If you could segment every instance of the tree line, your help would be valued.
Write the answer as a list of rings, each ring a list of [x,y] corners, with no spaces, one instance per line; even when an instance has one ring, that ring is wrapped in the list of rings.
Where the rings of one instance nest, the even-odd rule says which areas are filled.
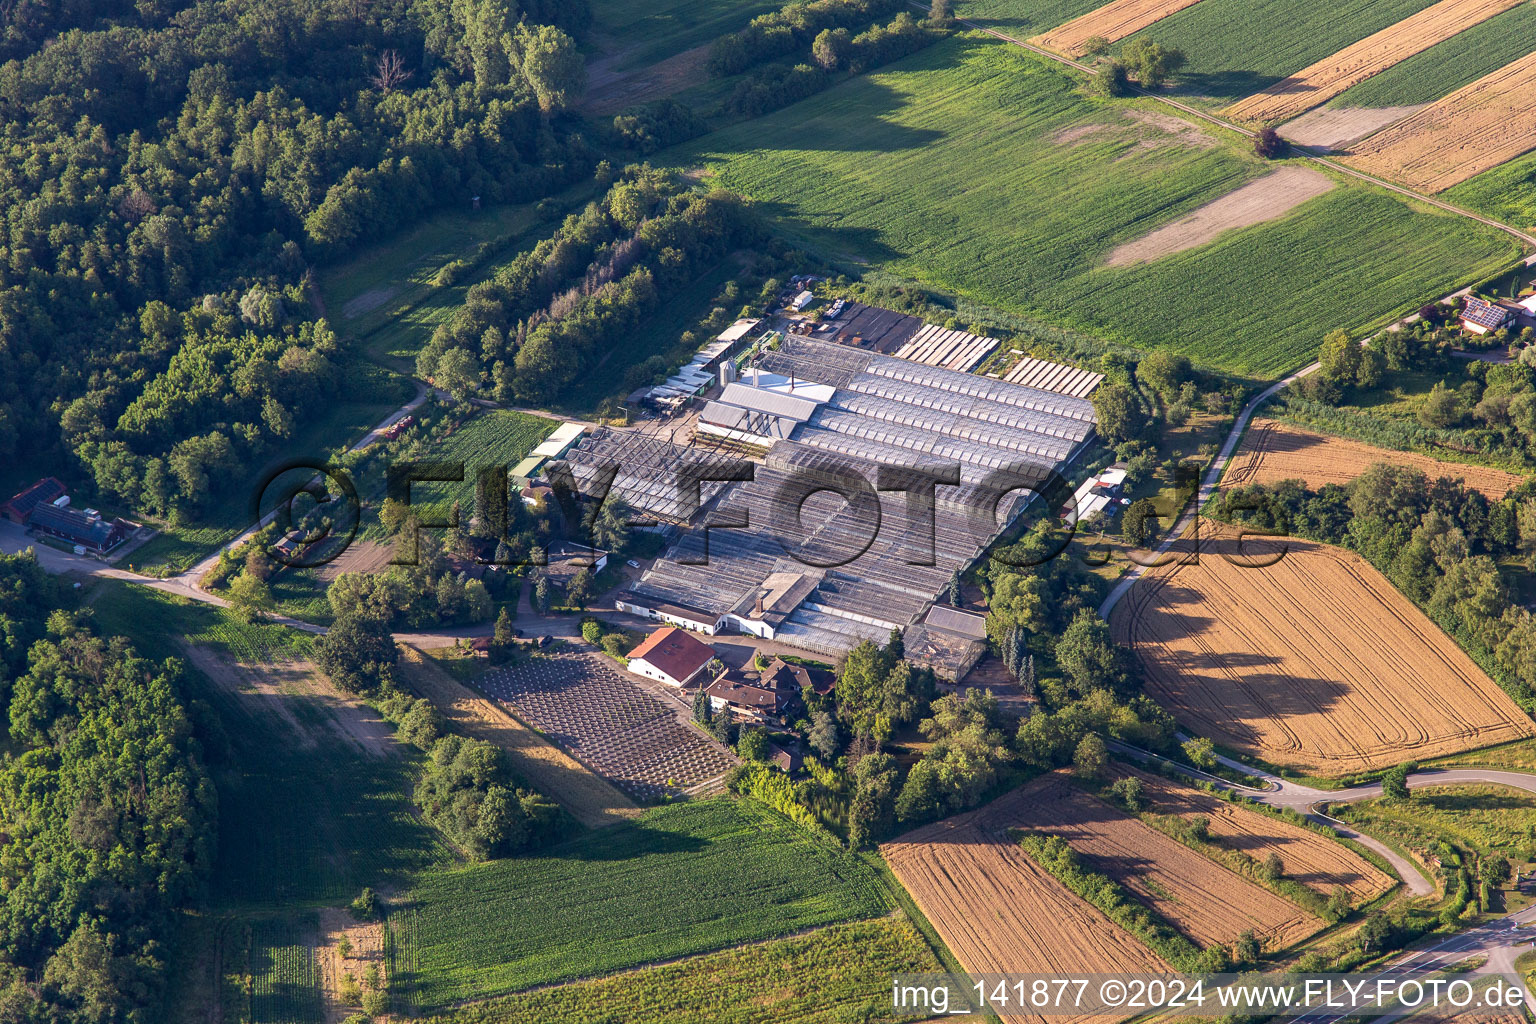
[[[0,557],[0,619],[6,625],[0,647],[0,697],[8,711],[10,746],[0,758],[0,986],[0,1017],[23,1024],[152,1024],[160,1015],[174,915],[201,899],[214,859],[218,799],[204,762],[203,742],[183,691],[181,662],[143,657],[125,638],[97,635],[87,613],[56,610],[66,599],[29,554]]]

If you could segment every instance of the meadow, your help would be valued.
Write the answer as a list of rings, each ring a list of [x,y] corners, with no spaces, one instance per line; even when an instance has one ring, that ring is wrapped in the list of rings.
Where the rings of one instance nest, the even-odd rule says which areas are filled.
[[[1520,790],[1493,785],[1464,785],[1460,786],[1413,786],[1408,801],[1377,799],[1335,806],[1330,813],[1363,826],[1368,833],[1382,835],[1408,846],[1426,847],[1443,838],[1485,856],[1503,855],[1516,863],[1536,861],[1536,796]]]
[[[538,855],[434,873],[392,901],[390,925],[394,958],[390,972],[417,1013],[439,1010],[459,1000],[490,997],[790,933],[815,926],[880,916],[891,909],[875,874],[863,862],[754,802],[722,798],[661,807],[633,821],[590,832]]]
[[[1433,0],[1272,0],[1204,0],[1148,27],[1126,41],[1148,39],[1183,51],[1189,61],[1178,77],[1177,91],[1189,97],[1229,102],[1258,91],[1307,66],[1430,5]]]
[[[464,208],[442,211],[393,236],[321,271],[319,289],[327,316],[338,333],[362,341],[370,357],[409,371],[419,350],[439,323],[444,322],[463,301],[468,287],[485,277],[501,259],[508,258],[550,232],[570,208],[589,197],[596,185],[584,181],[538,203],[495,205],[479,210]],[[451,264],[458,264],[453,283],[439,283],[438,273]]]
[[[1139,347],[1167,346],[1213,368],[1268,378],[1310,361],[1323,334],[1336,327],[1362,331],[1508,263],[1519,250],[1506,235],[1348,181],[1273,221],[1227,232],[1211,243],[1141,265],[1103,267],[1111,249],[1242,185],[1268,169],[1237,138],[1179,121],[1148,101],[1106,103],[1087,99],[1071,75],[1015,47],[974,34],[961,36],[806,102],[706,137],[668,156],[673,162],[710,164],[719,182],[755,198],[797,242],[839,263],[881,269],[935,290]]]
[[[1094,10],[1103,5],[1097,0],[962,0],[954,6],[956,15],[979,26],[999,31],[1018,39],[1026,39]]]
[[[892,1009],[886,980],[890,974],[943,970],[913,924],[901,919],[887,918],[819,929],[808,934],[730,949],[596,980],[563,985],[468,1006],[436,1019],[443,1024],[584,1024],[609,1019],[641,1024],[728,1019],[735,1024],[815,1024],[830,1020],[860,1020],[872,1024],[917,1019]]]
[[[744,27],[753,17],[779,9],[782,0],[662,0],[652,3],[638,4],[628,0],[596,0],[592,5],[594,29],[614,41],[616,52],[614,65],[617,70],[629,70],[651,64],[691,48],[708,44],[717,37]]]
[[[1536,34],[1536,4],[1524,3],[1454,35],[1347,90],[1332,102],[1330,106],[1377,107],[1427,103],[1438,99],[1531,52]]]
[[[348,901],[365,885],[401,884],[410,873],[457,857],[415,813],[412,797],[418,757],[402,744],[396,757],[363,757],[347,742],[296,743],[293,722],[312,736],[337,727],[322,701],[296,694],[282,694],[286,713],[259,713],[224,686],[188,665],[185,678],[188,695],[209,705],[210,763],[220,795],[218,851],[210,892],[213,909],[230,910]],[[275,661],[304,655],[312,642],[308,635],[276,625],[249,626],[222,609],[130,584],[107,581],[93,603],[98,624],[105,631],[129,635],[141,650],[158,657],[187,655],[176,644],[176,637],[205,638],[235,657],[251,651]]]

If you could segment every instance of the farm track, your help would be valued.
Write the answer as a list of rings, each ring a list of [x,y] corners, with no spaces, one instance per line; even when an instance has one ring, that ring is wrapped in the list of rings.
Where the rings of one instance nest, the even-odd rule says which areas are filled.
[[[1536,248],[1536,237],[1512,226],[1396,184],[1321,155],[1309,147],[1293,146],[1304,158],[1355,178],[1440,209],[1478,222],[1509,234],[1528,245]],[[1099,73],[1092,66],[966,19],[956,19],[969,28],[1023,48],[1041,56],[1091,75]],[[1249,138],[1255,138],[1258,133],[1179,101],[1132,85],[1134,92],[1180,111],[1188,115]],[[911,6],[925,10],[927,5],[911,0]],[[1536,262],[1536,255],[1527,259],[1527,265]]]

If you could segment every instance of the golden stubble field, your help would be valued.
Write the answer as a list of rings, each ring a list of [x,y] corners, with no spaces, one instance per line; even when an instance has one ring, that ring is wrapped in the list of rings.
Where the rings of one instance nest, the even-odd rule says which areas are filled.
[[[1536,51],[1423,108],[1354,147],[1345,162],[1359,169],[1426,192],[1438,193],[1536,147]]]
[[[894,874],[969,973],[1031,973],[1072,975],[1082,973],[1167,973],[1172,968],[1146,947],[1037,866],[1006,833],[1023,819],[1021,789],[986,806],[918,829],[881,846],[881,852]],[[1048,1018],[1054,1024],[1106,1024],[1127,1018],[1129,1014]],[[1004,1021],[1038,1024],[1048,1019],[1032,1014],[1007,1014]]]
[[[1206,831],[1212,841],[1262,862],[1271,852],[1281,856],[1287,877],[1326,897],[1342,886],[1349,891],[1358,907],[1396,885],[1395,880],[1339,842],[1311,830],[1288,823],[1192,787],[1129,766],[1123,770],[1141,780],[1150,812],[1176,816],[1189,822],[1202,817],[1207,822]]]
[[[1496,501],[1524,480],[1520,475],[1497,469],[1442,461],[1423,454],[1385,450],[1357,441],[1323,435],[1275,420],[1256,418],[1221,482],[1225,486],[1270,484],[1289,479],[1300,479],[1309,489],[1316,490],[1327,484],[1346,484],[1363,474],[1372,465],[1383,462],[1420,469],[1432,480],[1441,477],[1461,478],[1469,487]]]
[[[1199,0],[1115,0],[1109,3],[1028,40],[1034,44],[1074,56],[1081,55],[1084,42],[1095,36],[1101,36],[1109,41],[1114,42],[1194,4]]]
[[[1248,930],[1270,948],[1284,949],[1321,928],[1323,923],[1289,901],[1079,788],[1059,771],[1027,785],[1013,795],[1016,826],[1061,837],[1096,870],[1120,883],[1145,905],[1201,947],[1227,945]]]
[[[1234,118],[1257,122],[1274,122],[1293,117],[1321,104],[1354,85],[1463,30],[1518,5],[1525,0],[1442,0],[1365,38],[1228,107],[1225,113]]]
[[[1110,623],[1116,640],[1133,648],[1145,670],[1145,689],[1187,728],[1250,757],[1320,775],[1335,776],[1461,752],[1533,735],[1531,720],[1442,631],[1361,557],[1345,550],[1298,539],[1238,541],[1234,529],[1201,518],[1197,558],[1189,536],[1177,543],[1166,564],[1147,570],[1113,612]]]

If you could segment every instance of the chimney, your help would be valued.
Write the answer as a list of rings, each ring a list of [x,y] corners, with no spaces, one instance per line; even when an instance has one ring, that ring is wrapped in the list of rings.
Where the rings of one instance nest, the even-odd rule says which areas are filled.
[[[756,595],[753,613],[754,619],[761,620],[765,612],[763,601],[763,591],[759,589]]]

